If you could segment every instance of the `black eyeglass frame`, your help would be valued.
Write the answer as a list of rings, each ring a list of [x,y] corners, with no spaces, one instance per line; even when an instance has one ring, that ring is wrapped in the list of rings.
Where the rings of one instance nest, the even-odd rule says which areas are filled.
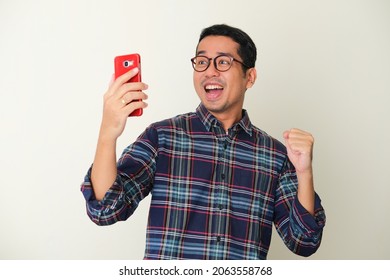
[[[253,68],[248,66],[241,61],[240,61],[229,55],[225,54],[221,54],[213,58],[210,58],[206,56],[202,55],[198,55],[192,58],[191,59],[193,69],[197,72],[203,72],[207,70],[211,64],[210,61],[213,60],[214,67],[217,71],[221,72],[225,72],[231,69],[233,63],[232,62],[234,61],[239,63],[248,69]],[[229,58],[231,63],[229,68],[225,70],[219,70],[217,66],[216,60],[221,57],[223,57],[224,56]],[[195,66],[195,59],[199,57],[207,59],[208,63],[207,67],[205,69],[201,70],[197,70]]]

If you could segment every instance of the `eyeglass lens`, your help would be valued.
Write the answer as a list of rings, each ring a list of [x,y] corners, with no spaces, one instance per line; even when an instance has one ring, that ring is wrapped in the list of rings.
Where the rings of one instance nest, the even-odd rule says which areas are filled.
[[[233,59],[231,57],[224,55],[220,55],[222,56],[218,56],[213,59],[203,56],[197,56],[192,60],[194,69],[197,71],[205,71],[209,66],[212,60],[214,61],[214,65],[217,70],[220,71],[226,71],[230,69],[232,64]]]

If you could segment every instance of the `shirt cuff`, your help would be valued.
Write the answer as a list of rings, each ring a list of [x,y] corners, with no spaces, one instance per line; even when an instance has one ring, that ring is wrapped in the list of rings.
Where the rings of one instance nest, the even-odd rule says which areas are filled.
[[[325,224],[326,219],[324,210],[321,204],[321,200],[317,194],[315,194],[315,211],[314,216],[309,213],[302,205],[299,201],[297,197],[295,199],[292,210],[290,219],[293,221],[293,231],[297,234],[302,234],[306,236],[320,235]]]
[[[120,182],[121,180],[120,176],[117,176],[116,180],[110,188],[105,195],[101,201],[97,200],[94,192],[91,180],[91,176],[92,166],[91,166],[88,171],[81,186],[81,191],[86,201],[87,214],[93,222],[99,225],[110,224],[114,222],[108,221],[111,217],[111,213],[117,208],[124,196],[123,186]]]

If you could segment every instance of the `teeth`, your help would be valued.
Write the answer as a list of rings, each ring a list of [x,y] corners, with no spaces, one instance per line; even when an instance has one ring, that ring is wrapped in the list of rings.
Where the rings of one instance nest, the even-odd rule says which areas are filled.
[[[223,89],[223,87],[216,85],[208,85],[204,88],[207,90],[210,90]]]

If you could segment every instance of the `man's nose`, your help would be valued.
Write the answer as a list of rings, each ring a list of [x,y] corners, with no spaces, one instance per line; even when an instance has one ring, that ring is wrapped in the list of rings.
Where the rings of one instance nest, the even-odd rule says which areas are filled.
[[[205,73],[207,77],[212,77],[219,76],[220,72],[216,69],[215,65],[214,60],[211,60],[210,63],[209,67],[206,69]]]

